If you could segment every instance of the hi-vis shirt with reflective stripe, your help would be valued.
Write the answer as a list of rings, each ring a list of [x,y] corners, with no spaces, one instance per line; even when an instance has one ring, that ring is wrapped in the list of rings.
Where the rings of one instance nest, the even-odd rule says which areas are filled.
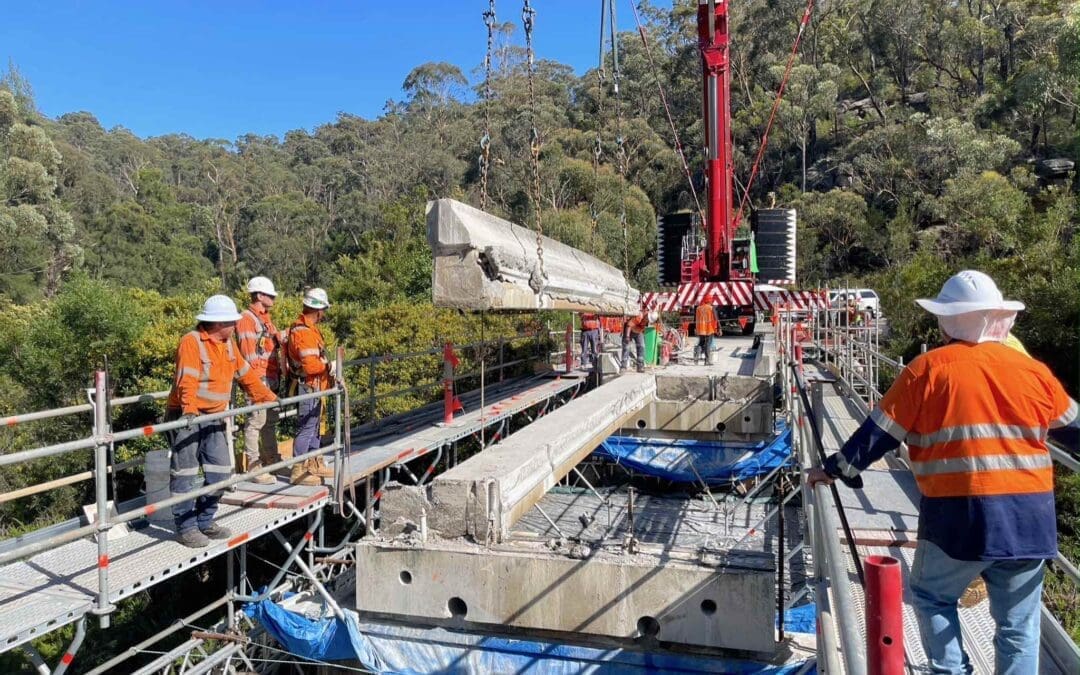
[[[290,328],[286,350],[291,375],[300,379],[310,388],[317,390],[328,388],[330,383],[329,372],[329,359],[326,352],[325,341],[315,322],[309,319],[307,314],[302,314]]]
[[[919,538],[936,544],[950,557],[960,560],[1024,560],[1053,558],[1057,551],[1052,462],[1045,443],[1048,436],[1074,450],[1080,445],[1079,408],[1043,364],[1003,344],[954,342],[917,358],[901,374],[880,403],[841,449],[827,460],[823,469],[832,476],[853,477],[890,451],[907,442],[913,474],[923,496],[919,508]]]
[[[274,381],[279,378],[279,349],[280,336],[269,315],[263,308],[256,312],[256,306],[254,304],[242,313],[241,318],[237,324],[236,335],[241,354],[258,376]]]
[[[858,432],[834,462],[839,473],[851,477],[900,443],[907,443],[912,468],[921,492],[928,497],[960,497],[1053,492],[1052,461],[1045,442],[1052,430],[1078,428],[1078,408],[1044,364],[1001,344],[955,342],[922,355],[906,368],[867,420],[882,432],[875,443],[858,442]]]
[[[695,332],[697,336],[709,336],[716,335],[718,331],[718,322],[715,308],[710,304],[702,304],[697,307],[695,313]]]
[[[183,336],[177,348],[175,380],[168,399],[168,407],[181,410],[182,414],[206,414],[224,411],[230,402],[234,377],[244,390],[256,404],[276,400],[276,396],[266,387],[248,364],[236,354],[231,340],[216,343],[203,330],[194,330]]]

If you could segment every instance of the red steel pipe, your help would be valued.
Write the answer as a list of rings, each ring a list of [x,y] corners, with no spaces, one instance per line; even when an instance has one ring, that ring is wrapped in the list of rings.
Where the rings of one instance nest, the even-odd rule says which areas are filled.
[[[447,342],[444,347],[443,355],[444,361],[444,377],[443,381],[444,395],[444,424],[452,424],[455,407],[453,386],[454,378],[454,369],[459,362],[454,352],[452,342]]]
[[[573,344],[573,321],[567,324],[565,336],[566,355],[565,356],[565,372],[569,374],[572,370],[574,361]]]
[[[903,634],[901,567],[898,560],[888,556],[871,555],[864,559],[865,578],[866,628],[867,643],[866,650],[868,675],[902,675],[905,671]]]

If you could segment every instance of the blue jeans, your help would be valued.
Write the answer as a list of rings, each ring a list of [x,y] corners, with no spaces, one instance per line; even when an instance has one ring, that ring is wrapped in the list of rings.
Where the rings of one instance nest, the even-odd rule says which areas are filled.
[[[598,362],[601,349],[600,344],[600,334],[599,329],[581,331],[581,346],[582,350],[581,357],[581,367],[584,369],[589,367],[594,363]]]
[[[319,449],[321,440],[319,432],[323,398],[306,400],[299,403],[298,418],[299,425],[293,448],[294,456],[308,453]],[[311,393],[317,390],[300,383],[299,388],[299,395]]]
[[[642,368],[644,364],[645,346],[643,333],[631,333],[627,336],[624,336],[622,345],[621,364],[622,368],[627,368],[629,360],[629,352],[631,343],[633,343],[635,348],[635,361],[638,368]]]
[[[201,465],[206,485],[226,480],[233,474],[233,459],[228,447],[225,420],[218,420],[194,425],[168,432],[172,448],[170,474],[170,489],[173,496],[192,491],[195,487]],[[173,506],[172,511],[177,532],[182,533],[197,527],[202,530],[210,526],[216,513],[221,491],[182,502]],[[172,413],[173,420],[179,413]]]
[[[999,675],[1026,675],[1038,672],[1040,637],[1040,613],[1042,585],[1045,566],[1042,560],[961,561],[948,557],[937,545],[925,540],[919,540],[909,579],[913,602],[932,673],[968,674],[973,672],[973,668],[963,648],[957,602],[971,581],[982,575],[988,591],[991,615],[996,625],[994,644],[997,662],[996,671]]]

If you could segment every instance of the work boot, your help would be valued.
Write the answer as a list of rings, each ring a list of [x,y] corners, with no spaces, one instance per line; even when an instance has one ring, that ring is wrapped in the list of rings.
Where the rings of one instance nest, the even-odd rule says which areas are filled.
[[[334,474],[334,470],[326,464],[324,459],[321,455],[311,460],[309,460],[311,465],[308,469],[309,472],[321,478],[333,478]]]
[[[264,485],[277,483],[275,478],[272,474],[266,473],[254,477],[250,479],[251,482]],[[264,466],[260,460],[248,467],[248,471],[256,471],[262,469]]]
[[[233,532],[228,528],[222,527],[216,523],[212,523],[207,527],[202,529],[201,532],[206,538],[218,540],[231,538]]]
[[[309,460],[293,465],[290,477],[290,483],[294,485],[317,486],[321,484],[321,478],[308,472]]]
[[[208,546],[209,540],[205,534],[197,529],[194,528],[177,533],[177,541],[186,546],[192,548],[200,548]]]
[[[642,364],[638,364],[636,370],[639,373],[644,373],[645,371],[645,366]]]

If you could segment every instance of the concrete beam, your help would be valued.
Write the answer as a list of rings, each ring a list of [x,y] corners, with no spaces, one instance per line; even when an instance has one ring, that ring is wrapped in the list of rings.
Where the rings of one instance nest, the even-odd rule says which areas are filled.
[[[646,433],[652,437],[678,437],[682,434],[688,434],[692,437],[713,440],[720,434],[720,439],[744,439],[748,436],[767,437],[772,435],[774,427],[774,411],[771,403],[757,402],[687,401],[683,402],[667,401],[656,401],[646,406],[631,418],[626,430],[632,433]]]
[[[660,546],[644,547],[635,556],[601,549],[578,559],[545,550],[542,545],[521,543],[492,547],[453,542],[427,542],[421,549],[375,540],[363,540],[356,545],[356,609],[363,613],[459,626],[476,623],[523,629],[631,640],[648,636],[660,641],[701,647],[774,652],[775,574],[772,553],[732,551],[723,562],[704,564],[698,554]]]
[[[489,310],[563,309],[629,315],[638,313],[640,293],[630,285],[621,271],[588,254],[546,237],[542,238],[543,258],[543,276],[540,268],[535,232],[451,199],[438,199],[427,204],[427,235],[434,254],[433,301],[436,306],[470,310]]]
[[[420,523],[420,506],[426,509],[429,526],[445,539],[470,536],[477,542],[503,541],[518,518],[534,506],[556,483],[589,455],[606,438],[628,423],[655,395],[655,379],[651,374],[624,375],[555,410],[434,479],[426,495],[424,488],[406,487],[387,491],[383,498],[384,527],[389,536],[399,532],[410,523]]]

